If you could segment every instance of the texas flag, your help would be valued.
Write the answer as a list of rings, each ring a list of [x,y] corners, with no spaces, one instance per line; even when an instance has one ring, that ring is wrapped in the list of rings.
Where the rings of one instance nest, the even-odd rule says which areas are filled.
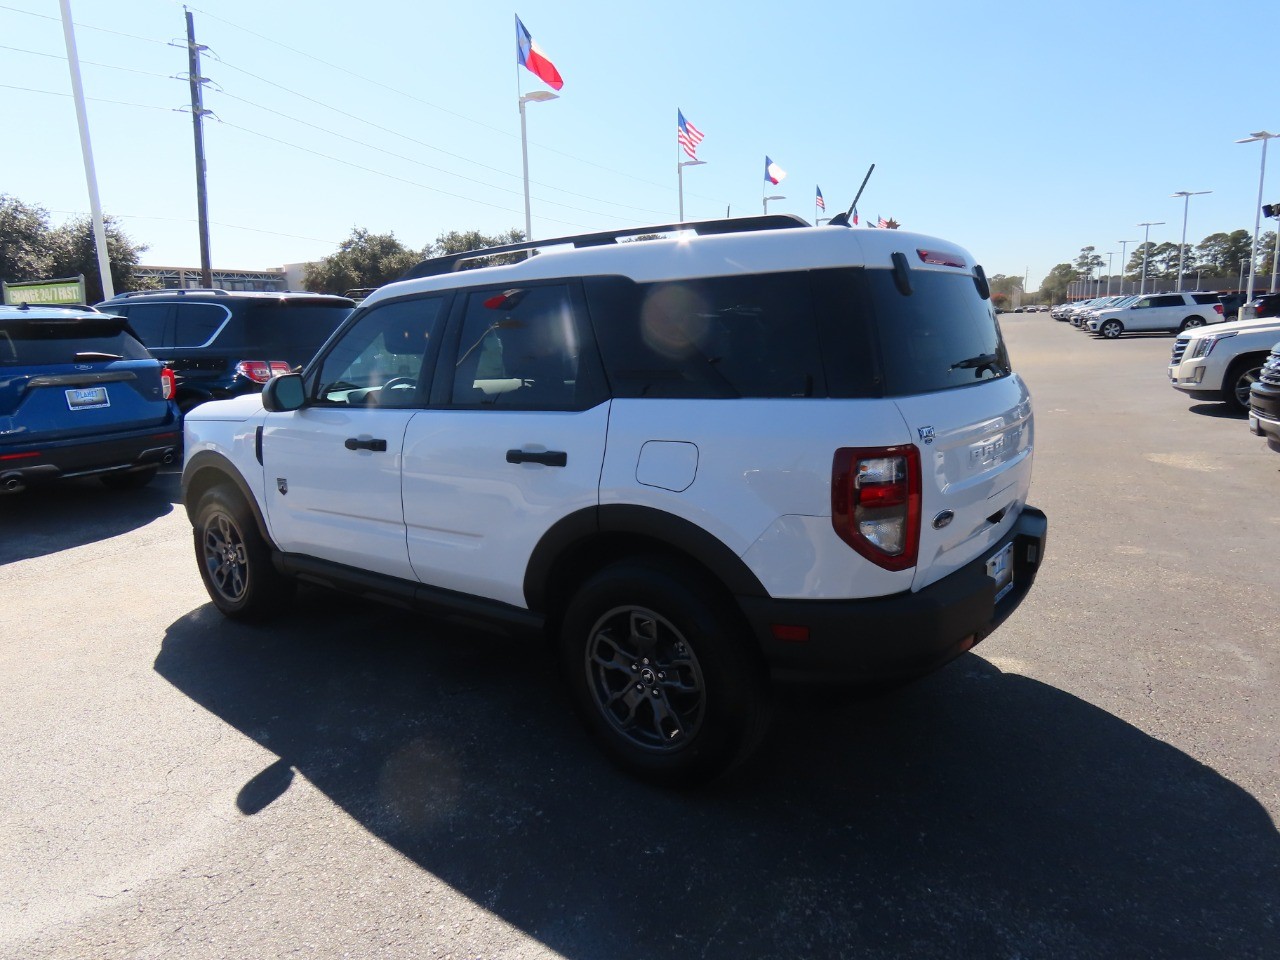
[[[553,89],[560,90],[563,86],[563,81],[556,68],[532,39],[528,31],[516,15],[516,24],[518,48],[517,53],[518,63],[526,68]]]
[[[781,182],[786,176],[786,172],[766,155],[766,163],[765,167],[764,180],[769,183],[775,185]]]

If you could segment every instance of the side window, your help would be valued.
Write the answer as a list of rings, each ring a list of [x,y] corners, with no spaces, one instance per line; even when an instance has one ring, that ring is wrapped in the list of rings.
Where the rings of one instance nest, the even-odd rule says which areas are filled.
[[[172,337],[166,338],[166,323],[172,311],[171,304],[149,303],[136,303],[114,311],[127,318],[131,327],[145,345],[149,347],[160,348],[172,345]]]
[[[1137,309],[1152,307],[1154,305],[1153,298],[1144,297],[1135,302],[1132,306]]]
[[[329,350],[320,367],[313,395],[322,405],[414,407],[425,404],[424,363],[433,340],[437,337],[444,297],[432,297],[390,302],[372,309],[357,321]]]
[[[175,306],[175,315],[173,341],[172,345],[180,348],[201,347],[210,343],[226,323],[231,314],[226,307],[214,304],[198,303],[183,303]]]
[[[581,333],[567,285],[549,285],[497,290],[472,291],[467,297],[451,398],[452,404],[548,409],[569,409],[577,404],[582,350]]]
[[[1178,294],[1158,296],[1153,298],[1153,305],[1159,307],[1165,307],[1184,306],[1184,301],[1182,295]]]

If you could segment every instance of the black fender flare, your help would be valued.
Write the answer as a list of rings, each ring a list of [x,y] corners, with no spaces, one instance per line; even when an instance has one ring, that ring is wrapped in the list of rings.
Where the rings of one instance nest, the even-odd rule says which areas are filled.
[[[226,479],[235,487],[249,508],[260,533],[266,543],[274,548],[261,507],[247,482],[233,462],[222,454],[211,450],[203,450],[191,456],[184,467],[181,479],[182,502],[190,521],[194,524],[195,503],[192,496],[193,486],[201,493],[206,487],[204,482],[211,471]]]

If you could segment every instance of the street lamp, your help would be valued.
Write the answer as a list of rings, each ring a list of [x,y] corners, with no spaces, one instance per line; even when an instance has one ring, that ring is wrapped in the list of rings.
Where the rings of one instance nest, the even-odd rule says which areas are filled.
[[[1149,250],[1149,227],[1153,225],[1164,225],[1166,222],[1144,222],[1136,225],[1145,227],[1143,250],[1143,259],[1140,289],[1140,296],[1145,295],[1145,283],[1147,276],[1147,266]]]
[[[763,211],[766,216],[767,214],[767,205],[770,200],[782,200],[787,198],[785,196],[777,195],[772,196],[765,196],[763,199]]]
[[[1187,217],[1189,204],[1189,197],[1193,195],[1201,195],[1213,192],[1206,189],[1206,191],[1178,191],[1170,197],[1184,197],[1184,216],[1182,230],[1182,238],[1179,250],[1179,263],[1177,283],[1177,292],[1181,292],[1183,288],[1183,272]]]
[[[1121,240],[1116,242],[1121,243],[1121,267],[1120,294],[1124,295],[1124,284],[1125,272],[1127,268],[1127,262],[1125,258],[1125,249],[1128,243],[1137,241]]]
[[[1249,272],[1247,295],[1247,301],[1252,301],[1256,269],[1256,259],[1258,238],[1260,223],[1267,141],[1280,136],[1266,131],[1253,132],[1249,137],[1237,140],[1236,143],[1248,143],[1259,141],[1263,142],[1258,197],[1255,207],[1255,228],[1251,244],[1251,255],[1250,260],[1252,265]]]
[[[708,161],[692,160],[679,162],[678,163],[679,222],[684,223],[683,196],[683,181],[682,176],[684,167],[699,165],[705,165]]]
[[[1108,265],[1107,286],[1106,291],[1107,297],[1111,295],[1112,263],[1112,259],[1114,255],[1114,252],[1107,252],[1106,255],[1108,259]]]
[[[557,99],[559,95],[548,91],[534,91],[523,95],[519,99],[519,109],[521,125],[521,134],[523,173],[525,222],[525,241],[532,240],[527,146],[526,115],[525,105],[529,102],[542,102]]]

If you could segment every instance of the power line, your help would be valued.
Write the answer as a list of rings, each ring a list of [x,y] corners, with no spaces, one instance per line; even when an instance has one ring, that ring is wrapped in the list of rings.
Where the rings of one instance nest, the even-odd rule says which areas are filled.
[[[341,241],[303,236],[284,233],[211,220],[211,224],[216,226],[268,235],[328,244],[339,246]],[[138,220],[183,223],[189,224],[197,221],[193,218],[168,217],[115,213],[111,213],[110,220]],[[49,210],[50,213],[74,216],[87,216],[87,211],[61,210]]]
[[[86,24],[73,20],[73,25],[78,29],[85,29],[119,36],[150,43],[154,43],[166,46],[170,45],[168,41],[162,41]],[[3,4],[0,4],[1,9],[41,19],[49,20],[54,22],[61,23],[61,18],[29,11]]]
[[[181,110],[170,107],[164,107],[127,101],[123,101],[92,97],[86,97],[86,101],[136,107],[167,112],[184,112]],[[71,94],[59,91],[51,91],[5,84],[0,84],[0,88],[59,97],[70,98]]]
[[[164,79],[174,79],[171,75],[155,73],[121,66],[80,59],[82,65],[88,65],[146,76]],[[68,58],[64,55],[53,54],[32,50],[4,45],[0,45],[0,49],[23,53],[35,56],[58,60],[66,62]]]

